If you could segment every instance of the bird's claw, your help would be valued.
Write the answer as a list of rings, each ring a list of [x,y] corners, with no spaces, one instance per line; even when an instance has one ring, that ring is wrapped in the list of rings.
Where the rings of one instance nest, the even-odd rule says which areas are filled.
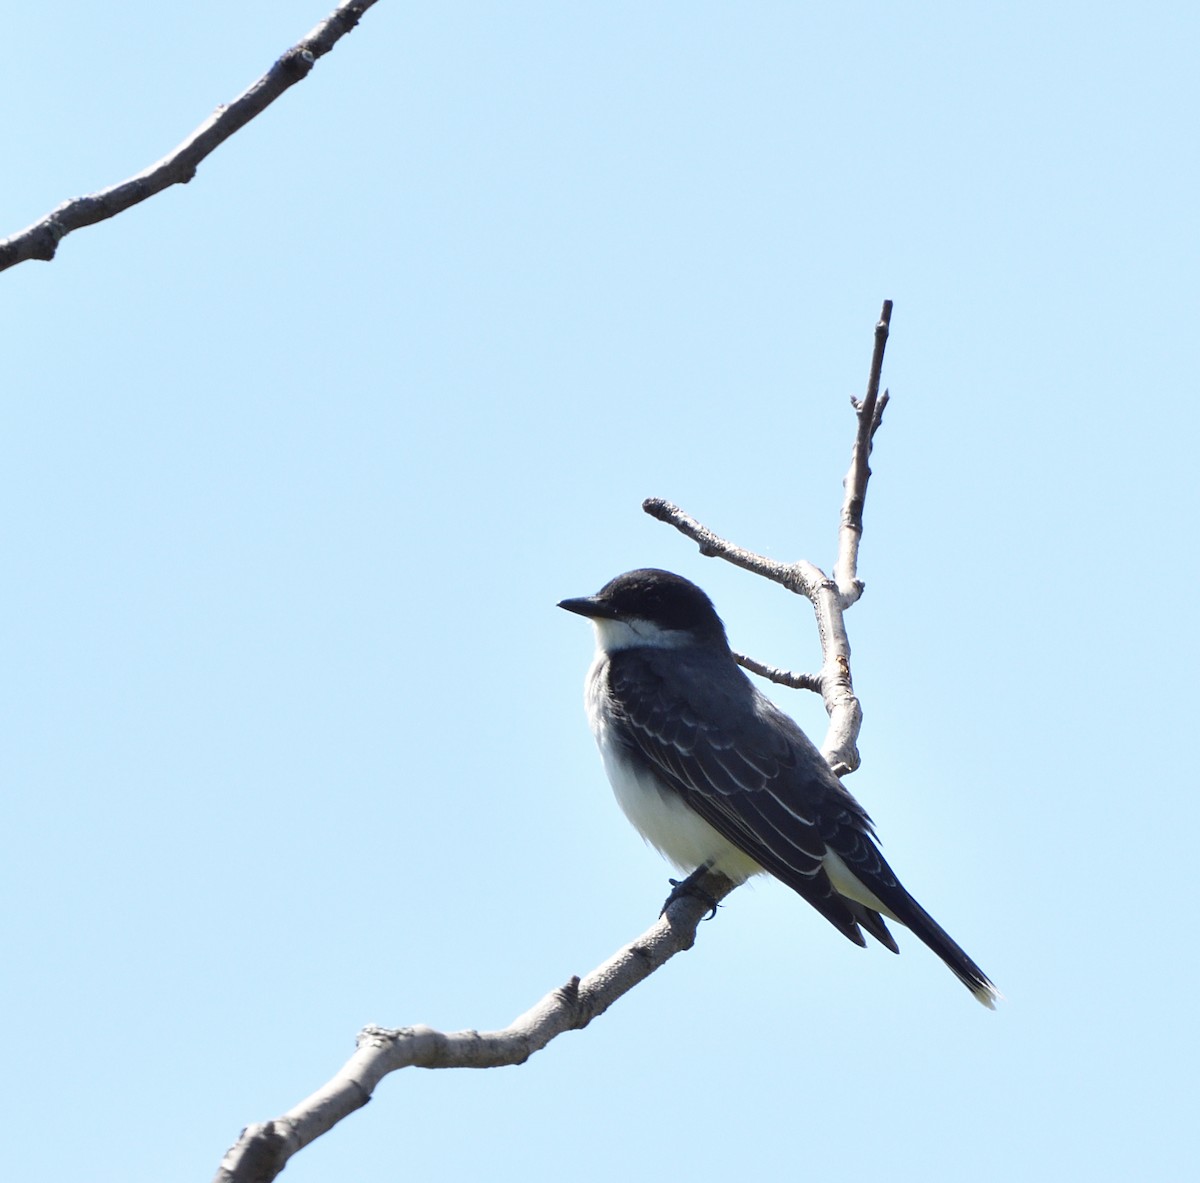
[[[680,899],[689,896],[700,900],[709,906],[710,910],[702,919],[709,920],[715,916],[720,905],[716,898],[698,885],[698,881],[707,871],[708,867],[701,867],[683,880],[669,879],[672,889],[660,911],[660,917],[665,914],[670,905]]]

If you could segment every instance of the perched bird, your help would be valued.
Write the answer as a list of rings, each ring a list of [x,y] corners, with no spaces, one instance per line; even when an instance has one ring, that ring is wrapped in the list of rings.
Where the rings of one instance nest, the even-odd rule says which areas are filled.
[[[904,888],[877,848],[871,817],[843,785],[799,726],[760,692],[734,661],[722,622],[707,595],[689,580],[663,570],[640,569],[617,576],[593,596],[563,600],[558,606],[593,621],[598,647],[584,687],[587,712],[608,776],[623,811],[645,839],[681,869],[711,868],[738,883],[766,871],[797,892],[850,940],[865,947],[862,929],[894,953],[899,951],[883,917],[908,926],[982,1003],[992,1009],[998,994],[991,981]]]

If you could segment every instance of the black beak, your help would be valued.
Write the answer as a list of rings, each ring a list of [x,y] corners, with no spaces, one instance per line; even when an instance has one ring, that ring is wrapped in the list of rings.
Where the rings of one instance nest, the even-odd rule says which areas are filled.
[[[616,619],[616,614],[608,603],[595,596],[589,596],[562,600],[557,606],[563,609],[590,619]]]

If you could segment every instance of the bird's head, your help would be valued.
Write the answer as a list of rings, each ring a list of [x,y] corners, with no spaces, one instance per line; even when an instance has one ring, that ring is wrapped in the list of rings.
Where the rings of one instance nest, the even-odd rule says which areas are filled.
[[[726,644],[724,627],[709,598],[702,589],[681,576],[660,569],[640,569],[618,575],[592,596],[564,600],[557,606],[593,620],[600,646],[608,651],[643,646],[672,648],[706,642]]]

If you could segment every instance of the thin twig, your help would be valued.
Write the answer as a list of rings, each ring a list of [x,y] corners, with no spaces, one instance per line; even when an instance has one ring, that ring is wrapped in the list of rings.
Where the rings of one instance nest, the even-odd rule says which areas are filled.
[[[229,104],[221,106],[174,151],[136,176],[93,194],[68,200],[37,222],[9,238],[0,241],[0,271],[27,260],[53,260],[59,243],[70,232],[112,217],[175,184],[189,183],[203,159],[260,113],[289,88],[309,75],[317,59],[329,52],[344,35],[351,31],[376,0],[346,0],[305,38],[283,54],[265,74]]]
[[[708,871],[695,885],[695,894],[673,898],[653,926],[582,979],[576,977],[550,993],[503,1030],[491,1032],[463,1031],[446,1034],[424,1026],[389,1029],[371,1026],[359,1033],[356,1052],[327,1084],[277,1119],[249,1126],[223,1158],[213,1183],[267,1183],[276,1178],[293,1155],[365,1104],[385,1075],[402,1068],[486,1068],[521,1064],[563,1032],[583,1028],[673,956],[693,946],[699,921],[736,886],[724,877]]]
[[[884,301],[880,318],[875,329],[874,347],[866,394],[862,400],[851,399],[859,422],[849,470],[843,482],[845,493],[839,531],[839,548],[833,576],[845,609],[859,599],[864,586],[857,578],[858,551],[863,529],[863,514],[867,485],[870,476],[869,459],[874,435],[880,425],[889,397],[887,390],[879,397],[881,374],[893,305],[891,300]]]
[[[826,577],[814,566],[802,560],[796,563],[783,563],[747,550],[723,538],[704,526],[676,505],[662,498],[647,498],[642,504],[643,512],[672,526],[697,543],[701,554],[707,557],[718,557],[769,580],[779,583],[790,590],[811,599],[815,589]]]
[[[820,674],[796,673],[780,669],[738,652],[734,650],[733,655],[738,664],[749,671],[780,685],[795,689],[803,689],[821,693],[822,687]]]
[[[814,602],[819,588],[826,578],[818,569],[804,562],[786,564],[749,551],[719,536],[672,503],[660,498],[648,498],[642,503],[644,512],[670,525],[697,542],[701,553],[707,557],[718,557],[769,580],[776,582]],[[783,670],[735,651],[734,656],[739,665],[776,683],[794,688],[821,691],[821,675],[795,673]]]

